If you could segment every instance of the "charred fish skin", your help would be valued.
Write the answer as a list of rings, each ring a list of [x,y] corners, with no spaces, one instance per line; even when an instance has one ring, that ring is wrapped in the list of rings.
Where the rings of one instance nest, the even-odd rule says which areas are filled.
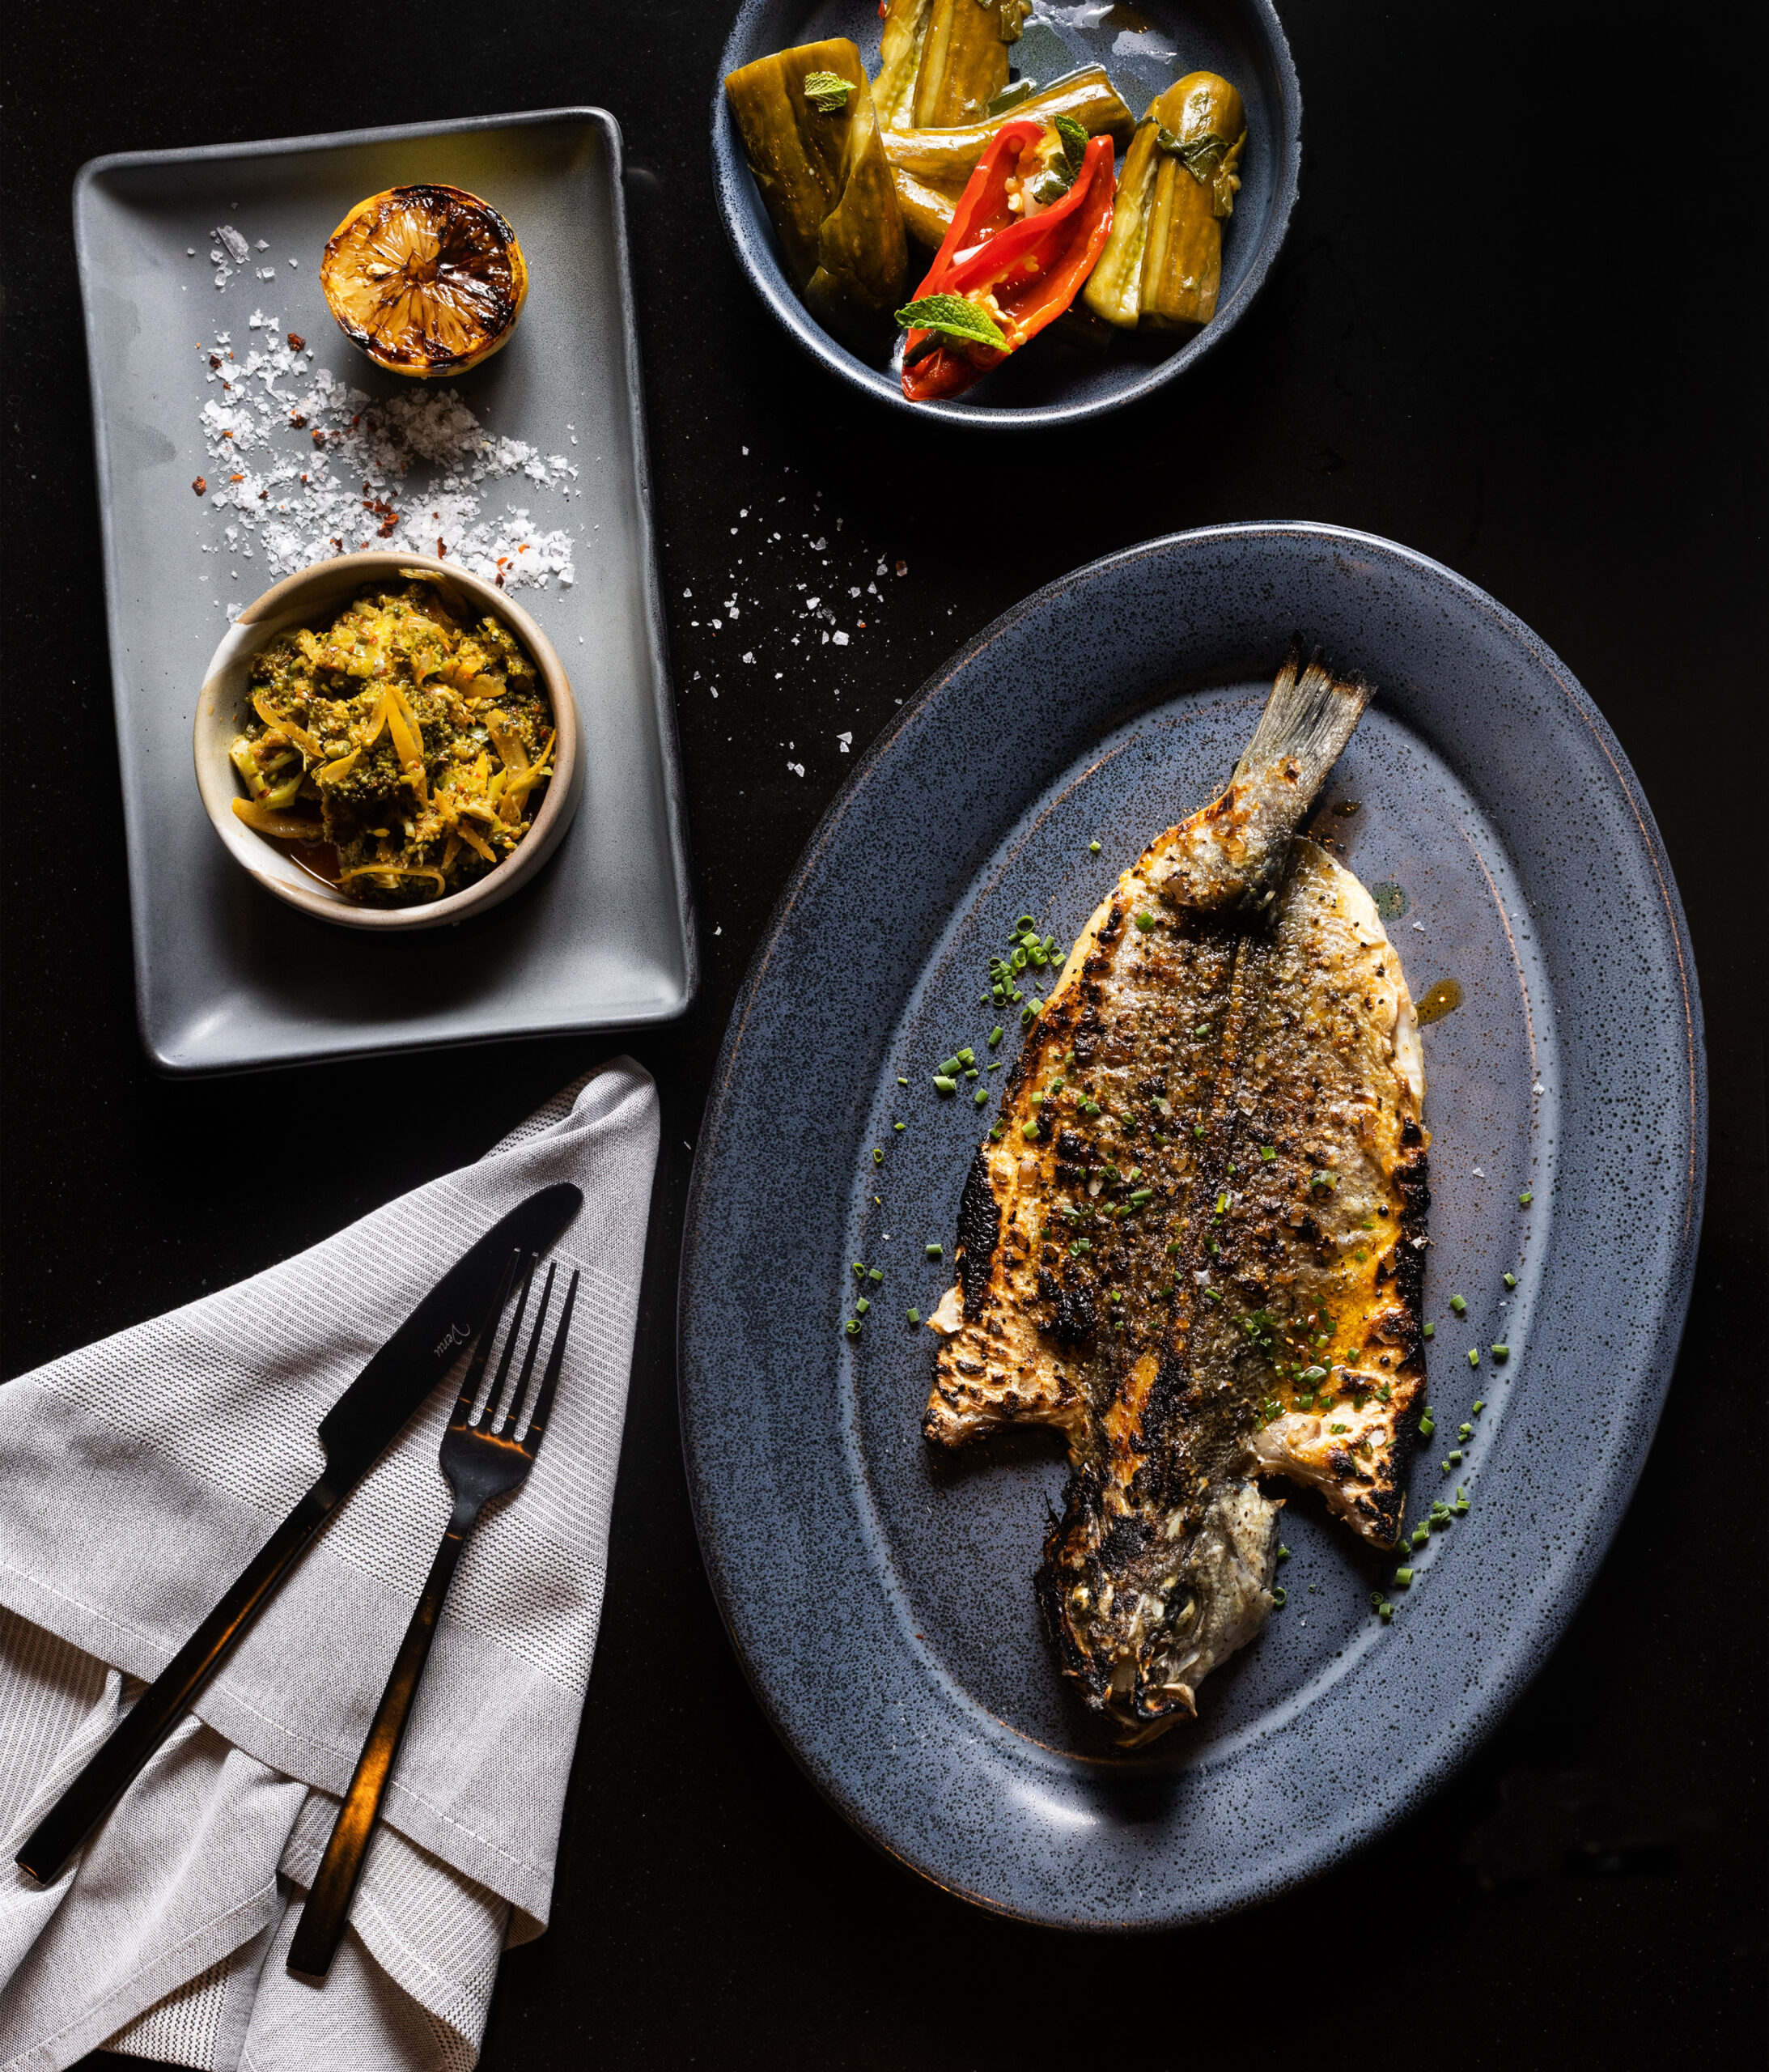
[[[1397,1535],[1412,1407],[1424,1379],[1419,1317],[1427,1192],[1422,1066],[1410,995],[1368,894],[1326,852],[1295,834],[1370,696],[1368,686],[1292,656],[1223,796],[1150,845],[1086,928],[1009,1079],[999,1132],[974,1161],[960,1216],[959,1280],[931,1320],[943,1335],[924,1430],[943,1446],[1016,1421],[1061,1428],[1072,1463],[1063,1519],[1050,1531],[1036,1588],[1062,1667],[1088,1700],[1141,1739],[1194,1713],[1202,1677],[1258,1632],[1271,1608],[1279,1506],[1258,1486],[1271,1474],[1313,1482],[1360,1535],[1385,1545]]]

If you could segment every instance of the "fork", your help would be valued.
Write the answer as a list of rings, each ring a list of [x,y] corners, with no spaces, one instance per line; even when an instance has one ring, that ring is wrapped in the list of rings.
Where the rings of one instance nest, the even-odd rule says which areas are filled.
[[[286,1961],[289,1972],[318,1979],[325,1976],[341,1938],[355,1887],[441,1611],[464,1547],[487,1501],[519,1487],[532,1467],[548,1420],[559,1377],[580,1276],[573,1272],[539,1387],[524,1425],[521,1418],[553,1294],[557,1267],[549,1263],[539,1309],[515,1383],[505,1390],[538,1264],[538,1254],[511,1253],[442,1442],[439,1463],[454,1493],[452,1514],[392,1668],[308,1896]],[[521,1289],[493,1381],[481,1405],[480,1391],[500,1320],[519,1272]]]

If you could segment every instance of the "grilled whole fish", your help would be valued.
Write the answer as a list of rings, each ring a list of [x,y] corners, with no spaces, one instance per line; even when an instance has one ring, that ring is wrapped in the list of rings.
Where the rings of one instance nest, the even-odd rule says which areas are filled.
[[[1091,919],[1021,1051],[990,1139],[978,1150],[960,1205],[957,1282],[931,1319],[943,1336],[924,1432],[943,1446],[1009,1424],[1050,1424],[1066,1434],[1071,1467],[1063,1517],[1050,1530],[1035,1586],[1065,1673],[1137,1742],[1194,1713],[1203,1675],[1259,1631],[1272,1607],[1279,1505],[1260,1488],[1273,1475],[1312,1484],[1359,1535],[1384,1547],[1398,1537],[1411,1410],[1424,1382],[1419,1312],[1428,1190],[1418,1022],[1400,965],[1365,888],[1298,828],[1364,709],[1368,687],[1292,655],[1225,792],[1148,847]]]

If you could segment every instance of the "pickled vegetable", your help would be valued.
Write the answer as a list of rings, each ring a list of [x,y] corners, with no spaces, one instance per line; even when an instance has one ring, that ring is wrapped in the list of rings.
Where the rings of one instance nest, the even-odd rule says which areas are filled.
[[[914,402],[962,393],[1069,308],[1105,242],[1112,220],[1114,148],[1109,137],[1092,138],[1066,117],[1050,125],[1018,116],[1005,121],[985,149],[957,203],[952,223],[914,300],[897,315],[906,331],[901,378],[903,393]]]
[[[880,71],[873,84],[880,122],[885,130],[948,126],[978,121],[1008,83],[1009,52],[1032,11],[1032,0],[884,0]]]
[[[1094,314],[1121,328],[1171,329],[1208,322],[1215,312],[1220,285],[1223,221],[1232,213],[1245,132],[1241,100],[1233,85],[1214,74],[1198,71],[1184,77],[1154,100],[1131,141],[1121,176],[1112,231],[1084,291],[1084,304]]]
[[[838,337],[858,340],[887,322],[906,284],[908,261],[902,217],[880,142],[871,93],[855,44],[842,38],[797,47],[757,61],[727,76],[726,89],[743,147],[777,235],[787,268],[808,309]]]

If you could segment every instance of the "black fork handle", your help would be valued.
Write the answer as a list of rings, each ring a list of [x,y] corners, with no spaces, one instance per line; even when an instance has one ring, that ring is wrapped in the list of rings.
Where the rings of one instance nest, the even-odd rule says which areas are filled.
[[[322,1477],[295,1507],[199,1627],[73,1780],[15,1856],[16,1862],[44,1885],[51,1884],[124,1794],[227,1658],[242,1634],[294,1565],[337,1501]]]
[[[479,1507],[456,1505],[401,1645],[303,1912],[286,1962],[288,1972],[324,1979],[343,1936],[354,1894],[443,1607],[461,1552],[477,1518]]]

